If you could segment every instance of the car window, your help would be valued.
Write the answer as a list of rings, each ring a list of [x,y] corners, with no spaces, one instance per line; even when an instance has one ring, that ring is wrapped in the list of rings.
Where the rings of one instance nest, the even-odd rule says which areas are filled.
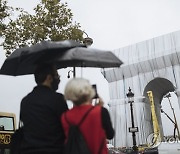
[[[14,121],[13,117],[1,117],[0,115],[0,130],[3,131],[1,130],[10,131],[14,130]]]

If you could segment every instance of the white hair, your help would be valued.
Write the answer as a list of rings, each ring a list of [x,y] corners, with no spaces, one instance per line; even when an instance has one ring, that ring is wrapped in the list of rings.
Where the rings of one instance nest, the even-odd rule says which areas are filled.
[[[81,78],[74,78],[70,80],[66,85],[64,93],[66,101],[67,100],[71,100],[75,105],[79,105],[82,104],[87,101],[91,100],[95,95],[95,91],[92,87],[92,86],[88,80]]]

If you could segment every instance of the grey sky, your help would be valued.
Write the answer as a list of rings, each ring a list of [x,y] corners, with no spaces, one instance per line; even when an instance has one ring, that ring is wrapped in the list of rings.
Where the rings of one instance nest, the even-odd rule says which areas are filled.
[[[142,41],[171,32],[178,30],[180,30],[180,9],[179,11],[180,1],[178,0],[62,0],[62,2],[67,2],[69,7],[74,15],[74,20],[80,23],[82,29],[88,33],[89,37],[93,38],[94,42],[92,46],[93,48],[113,50],[122,47]],[[33,76],[13,77],[4,76],[0,75],[0,89],[1,93],[0,101],[1,111],[14,112],[18,114],[19,110],[19,106],[21,98],[28,93],[32,89],[35,84],[34,81]],[[99,69],[91,69],[83,68],[83,77],[88,78],[92,84],[97,84],[98,92],[103,98],[106,103],[107,103],[109,99],[109,95],[108,84],[101,74]],[[39,0],[33,0],[29,1],[25,0],[9,0],[9,4],[13,6],[21,7],[30,12],[32,12],[32,8],[36,5]],[[59,70],[61,77],[61,83],[59,89],[60,92],[63,92],[64,87],[68,80],[67,77],[67,73],[68,69]],[[1,66],[5,58],[2,48],[0,48],[0,64]],[[81,69],[77,69],[77,76],[81,76]]]

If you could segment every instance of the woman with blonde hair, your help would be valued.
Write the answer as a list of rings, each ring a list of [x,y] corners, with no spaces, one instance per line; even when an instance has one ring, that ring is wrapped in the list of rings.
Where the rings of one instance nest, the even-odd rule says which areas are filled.
[[[61,117],[61,119],[62,125],[67,139],[69,127],[69,123],[73,125],[77,125],[81,120],[86,113],[88,113],[85,120],[83,122],[79,127],[80,130],[83,135],[86,142],[91,153],[92,154],[107,154],[108,150],[106,144],[106,139],[112,139],[114,135],[114,129],[112,128],[112,124],[110,118],[110,114],[109,116],[108,110],[100,105],[96,105],[95,108],[92,104],[92,101],[95,95],[95,91],[92,87],[88,80],[81,78],[74,78],[68,82],[65,88],[65,99],[73,102],[73,108],[64,113]]]

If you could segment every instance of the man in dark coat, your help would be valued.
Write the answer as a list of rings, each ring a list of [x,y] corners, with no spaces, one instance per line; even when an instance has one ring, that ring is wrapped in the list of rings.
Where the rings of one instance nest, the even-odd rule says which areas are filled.
[[[68,110],[67,104],[62,94],[56,92],[58,85],[60,81],[60,78],[56,69],[53,65],[47,64],[42,65],[38,66],[35,72],[35,79],[37,86],[26,96],[22,99],[20,113],[20,118],[23,124],[24,128],[24,134],[23,141],[21,147],[22,154],[61,154],[63,150],[63,145],[65,136],[60,122],[59,118],[64,111]]]

